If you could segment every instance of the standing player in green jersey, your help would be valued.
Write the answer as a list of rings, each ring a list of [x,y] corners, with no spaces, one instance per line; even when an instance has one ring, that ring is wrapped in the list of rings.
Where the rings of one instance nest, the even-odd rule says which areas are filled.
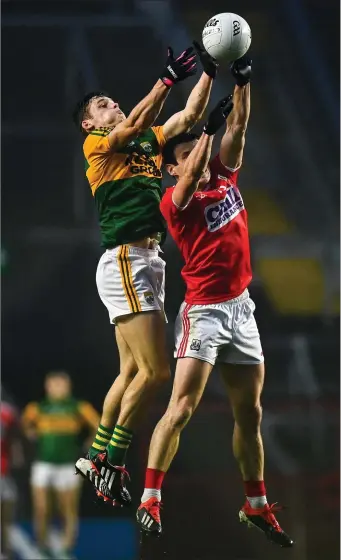
[[[203,74],[191,93],[184,109],[171,117],[163,126],[152,127],[172,86],[196,72],[195,51],[192,46],[175,59],[171,48],[161,77],[148,95],[135,107],[126,119],[118,104],[101,92],[89,94],[78,106],[75,114],[76,121],[87,136],[84,143],[86,172],[99,214],[103,246],[107,249],[99,262],[96,279],[99,294],[108,311],[111,324],[115,325],[116,339],[120,355],[121,371],[105,399],[102,416],[96,437],[87,457],[78,459],[75,470],[92,482],[99,496],[114,503],[129,504],[131,499],[125,485],[125,466],[126,454],[142,413],[146,411],[150,400],[162,382],[170,378],[166,344],[164,306],[164,285],[165,263],[159,256],[159,243],[165,235],[165,224],[160,212],[162,149],[167,140],[192,128],[204,113],[218,65],[196,42],[195,48],[203,66]]]
[[[49,494],[52,489],[63,523],[63,558],[68,556],[72,552],[77,534],[79,491],[79,480],[74,475],[74,462],[79,452],[81,431],[85,428],[93,434],[98,426],[99,416],[90,403],[77,400],[72,396],[70,376],[61,370],[47,374],[45,381],[46,398],[42,401],[29,403],[23,413],[22,421],[25,434],[31,440],[36,443],[36,452],[34,461],[32,466],[31,477],[34,523],[38,545],[41,550],[47,552],[47,534],[50,515],[49,500]]]

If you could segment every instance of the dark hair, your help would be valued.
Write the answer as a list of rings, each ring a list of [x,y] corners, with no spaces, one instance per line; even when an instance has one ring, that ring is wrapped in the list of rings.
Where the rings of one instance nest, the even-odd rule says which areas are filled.
[[[56,371],[51,371],[45,376],[45,380],[47,381],[51,379],[60,378],[65,380],[66,381],[71,381],[69,374],[63,370],[54,370]]]
[[[81,132],[86,133],[82,126],[82,122],[88,114],[88,110],[90,103],[94,98],[99,97],[108,96],[107,92],[101,91],[94,91],[85,95],[76,105],[72,115],[73,120],[75,124],[80,130]]]
[[[181,144],[193,141],[199,139],[198,135],[194,133],[182,133],[168,140],[164,146],[163,153],[163,164],[176,164],[177,162],[174,152],[176,147]]]

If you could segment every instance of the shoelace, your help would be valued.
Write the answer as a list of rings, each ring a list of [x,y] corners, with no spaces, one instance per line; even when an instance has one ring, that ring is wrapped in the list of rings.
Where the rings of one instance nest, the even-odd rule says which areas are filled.
[[[130,476],[128,472],[125,468],[126,467],[120,466],[115,466],[114,468],[119,471],[121,472],[121,480],[124,485],[125,479],[126,476],[129,482],[130,480]]]
[[[282,510],[284,506],[280,506],[276,501],[275,503],[271,504],[267,510],[263,514],[267,521],[277,530],[281,530],[279,523],[278,523],[274,514],[275,513]]]
[[[158,523],[160,523],[160,508],[161,510],[163,504],[160,502],[156,500],[155,501],[151,503],[152,504],[146,507],[146,508],[148,512],[157,522]]]

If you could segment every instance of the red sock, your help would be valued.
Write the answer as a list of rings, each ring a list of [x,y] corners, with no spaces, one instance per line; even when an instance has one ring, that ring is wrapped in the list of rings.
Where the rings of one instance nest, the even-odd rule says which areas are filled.
[[[265,486],[264,481],[244,481],[245,496],[250,497],[256,497],[265,496],[266,494],[266,490]]]
[[[143,503],[152,498],[156,498],[160,503],[161,499],[161,488],[163,481],[164,477],[166,473],[163,471],[155,469],[147,468],[146,473],[145,482],[145,486],[141,501]]]
[[[160,490],[163,482],[164,477],[166,473],[163,471],[155,469],[148,468],[146,469],[145,484],[145,488],[149,488],[153,489]]]

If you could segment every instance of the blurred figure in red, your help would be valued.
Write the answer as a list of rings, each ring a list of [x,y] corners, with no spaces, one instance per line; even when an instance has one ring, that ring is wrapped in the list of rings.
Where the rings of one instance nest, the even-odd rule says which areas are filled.
[[[13,523],[17,492],[15,484],[11,476],[12,469],[22,466],[24,462],[24,458],[19,426],[19,417],[14,407],[10,402],[10,400],[1,387],[1,403],[0,414],[1,436],[1,457],[0,461],[1,469],[1,488],[0,492],[1,498],[1,560],[7,560],[11,558],[10,533],[10,528]]]

